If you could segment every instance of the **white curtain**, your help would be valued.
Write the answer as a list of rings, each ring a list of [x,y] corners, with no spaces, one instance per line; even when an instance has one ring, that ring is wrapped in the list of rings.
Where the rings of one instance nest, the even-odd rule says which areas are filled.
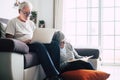
[[[60,30],[62,30],[62,26],[63,16],[63,0],[54,0],[54,16],[53,14],[54,18],[54,21],[53,19],[54,24],[54,28]]]

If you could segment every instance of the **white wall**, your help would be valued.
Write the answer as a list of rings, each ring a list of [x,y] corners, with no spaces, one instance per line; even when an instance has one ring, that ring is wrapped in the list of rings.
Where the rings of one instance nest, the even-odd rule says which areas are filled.
[[[15,0],[0,0],[0,17],[5,18],[11,19],[12,18],[18,15],[18,11],[17,8],[14,7],[14,4]]]
[[[52,28],[53,26],[53,0],[30,0],[30,1],[33,5],[33,10],[37,11],[38,15],[38,20],[44,20],[45,22],[45,26],[48,28]]]
[[[53,0],[29,0],[33,5],[33,10],[37,11],[38,15],[38,20],[45,20],[45,24],[47,28],[52,28],[53,26]],[[0,0],[0,17],[5,18],[11,19],[12,18],[16,17],[18,15],[18,11],[16,7],[14,7],[14,4],[16,0]],[[19,0],[21,2],[25,0]]]

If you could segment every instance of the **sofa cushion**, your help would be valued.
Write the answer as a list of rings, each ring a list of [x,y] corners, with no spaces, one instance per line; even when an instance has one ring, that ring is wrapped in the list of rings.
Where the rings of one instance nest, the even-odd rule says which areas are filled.
[[[29,47],[24,43],[18,40],[12,39],[0,39],[0,52],[14,52],[22,54],[29,53]]]
[[[0,22],[0,38],[5,38],[5,30],[7,26],[8,25]]]
[[[89,70],[81,69],[82,70],[77,70],[69,71],[62,73],[61,76],[66,80],[105,80],[111,75],[107,73],[102,71],[93,70]]]
[[[0,22],[0,39],[2,35],[2,26],[1,28],[2,24]]]
[[[40,63],[38,55],[35,53],[30,52],[24,55],[24,69],[29,68],[33,66],[39,65]]]

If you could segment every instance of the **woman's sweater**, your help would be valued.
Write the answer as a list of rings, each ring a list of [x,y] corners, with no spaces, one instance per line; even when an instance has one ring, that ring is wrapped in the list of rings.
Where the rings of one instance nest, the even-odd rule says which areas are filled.
[[[65,45],[65,47],[61,49],[60,50],[60,61],[61,65],[71,60],[78,59],[79,57],[79,59],[83,57],[79,55],[78,54],[72,46],[71,44],[66,42]]]

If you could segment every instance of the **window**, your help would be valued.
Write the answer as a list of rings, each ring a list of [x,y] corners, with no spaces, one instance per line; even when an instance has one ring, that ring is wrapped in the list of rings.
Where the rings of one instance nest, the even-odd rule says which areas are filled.
[[[70,41],[72,43],[74,47],[92,47],[99,48],[101,49],[101,53],[102,59],[104,63],[114,63],[112,64],[120,63],[119,61],[120,59],[120,22],[120,0],[63,0],[63,29],[62,29],[66,36],[69,42]],[[110,57],[105,57],[108,56]]]
[[[64,2],[63,21],[64,26],[63,31],[67,37],[68,40],[76,47],[87,47],[89,46],[96,47],[100,46],[98,45],[99,43],[98,39],[99,37],[99,0],[65,0],[62,2]]]

